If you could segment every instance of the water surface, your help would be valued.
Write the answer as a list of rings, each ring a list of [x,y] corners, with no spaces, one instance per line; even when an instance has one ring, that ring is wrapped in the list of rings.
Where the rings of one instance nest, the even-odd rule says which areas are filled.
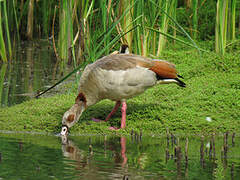
[[[6,64],[0,64],[0,107],[6,106],[10,106],[21,103],[34,97],[38,92],[46,89],[51,86],[59,80],[66,74],[71,71],[71,67],[66,65],[66,63],[56,58],[53,50],[51,42],[46,40],[38,40],[36,41],[23,41],[14,48],[13,53],[13,59]],[[59,89],[55,87],[51,93],[59,93]],[[46,94],[49,95],[49,93]]]
[[[90,180],[107,179],[213,179],[217,178],[230,179],[237,179],[240,175],[240,148],[239,137],[234,137],[232,142],[232,135],[228,136],[227,141],[222,137],[205,137],[193,136],[188,138],[175,136],[169,137],[151,137],[128,136],[124,137],[110,136],[73,136],[61,138],[51,135],[11,134],[0,134],[0,179],[86,179]]]

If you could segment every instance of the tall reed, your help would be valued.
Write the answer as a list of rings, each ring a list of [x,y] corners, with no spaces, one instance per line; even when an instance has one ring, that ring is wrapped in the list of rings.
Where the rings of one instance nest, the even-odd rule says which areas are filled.
[[[49,37],[49,30],[52,29],[53,7],[58,6],[59,10],[56,15],[57,19],[55,25],[56,35],[58,39],[58,51],[62,59],[75,59],[75,54],[77,54],[77,59],[85,59],[90,53],[93,58],[97,48],[102,47],[111,42],[114,36],[127,32],[135,26],[140,27],[131,32],[127,33],[124,37],[121,38],[121,43],[128,43],[131,49],[135,52],[143,55],[154,54],[160,55],[164,49],[167,39],[163,34],[167,34],[172,31],[176,38],[178,30],[182,31],[177,24],[170,19],[176,19],[178,11],[177,4],[186,4],[186,10],[191,9],[192,14],[187,21],[191,21],[190,26],[192,37],[195,40],[198,36],[198,29],[202,29],[198,25],[198,20],[201,6],[197,5],[209,2],[208,1],[190,0],[179,1],[175,0],[122,0],[118,1],[110,0],[97,1],[93,0],[84,0],[80,1],[68,0],[51,1],[45,0],[40,1],[30,0],[23,1],[11,0],[1,0],[2,30],[2,39],[4,35],[5,49],[6,57],[11,56],[11,51],[8,34],[17,32],[17,36],[23,39],[26,36],[31,39],[37,36],[33,32],[43,32],[40,37]],[[215,16],[222,19],[215,22],[219,22],[216,26],[216,51],[220,51],[218,47],[227,46],[223,44],[228,40],[235,39],[236,30],[235,29],[236,17],[239,13],[235,10],[239,1],[235,0],[218,0],[218,10]],[[130,5],[132,7],[110,33],[106,36],[111,27]],[[224,25],[227,21],[227,37],[224,41],[225,28],[220,29],[220,24]],[[155,28],[162,33],[161,35],[155,31],[149,31],[146,27],[151,28]],[[93,43],[99,43],[105,35],[103,44],[94,47]],[[112,47],[106,50],[105,54],[109,54]],[[10,38],[16,36],[11,34]],[[228,17],[225,22],[224,17]],[[224,16],[224,12],[227,11]],[[188,29],[189,27],[183,27]],[[6,29],[8,26],[9,30]]]
[[[175,7],[176,0],[167,0],[163,2],[163,8],[166,13],[163,13],[162,17],[161,18],[161,24],[159,30],[160,31],[164,33],[167,33],[168,31],[169,24],[169,20],[168,16],[172,16],[174,14],[176,6]],[[157,56],[161,56],[160,55],[164,48],[166,43],[166,37],[162,34],[159,35],[158,45]]]
[[[6,39],[7,43],[8,51],[9,59],[12,59],[12,51],[11,42],[9,30],[8,16],[7,11],[6,5],[6,1],[4,1],[4,18],[5,16],[4,20],[5,24],[5,28],[6,32],[7,40]]]
[[[14,15],[15,23],[13,23],[13,27],[14,25],[16,29],[17,38],[19,42],[20,40],[19,25],[18,21],[19,22],[17,15],[18,17],[16,9],[17,7],[15,3],[15,0],[11,1],[13,2],[13,7],[12,8],[14,12]]]
[[[144,19],[143,17],[144,11],[142,7],[144,7],[144,0],[139,0],[139,1],[136,5],[134,12],[134,17],[141,17],[139,18],[135,21],[134,25],[138,25],[137,24],[141,25],[140,28],[136,29],[136,31],[134,33],[134,38],[133,36],[134,43],[134,47],[132,47],[132,49],[134,52],[135,53],[143,55],[144,53],[143,54],[143,49],[144,49],[142,41],[143,41],[143,34],[145,34],[144,29]]]
[[[34,11],[34,0],[30,0],[29,3],[28,8],[28,12],[27,27],[27,37],[30,41],[33,37],[33,25],[34,13],[33,15]]]
[[[76,61],[78,61],[80,63],[84,61],[83,57],[84,53],[91,53],[87,47],[89,47],[92,40],[91,41],[92,38],[90,34],[90,25],[88,25],[96,22],[92,21],[92,11],[94,6],[95,0],[90,1],[88,0],[84,0],[82,1],[74,4],[74,9],[78,9],[77,10],[74,10],[74,16],[76,17],[77,31],[73,43],[73,48],[75,45],[77,40],[78,40],[77,53],[76,51],[77,56],[76,57]],[[73,53],[73,57],[75,56]]]
[[[173,19],[175,19],[176,21],[177,17],[177,7],[178,1],[175,1],[175,5],[172,15]],[[177,30],[176,25],[175,23],[172,23],[173,31],[173,35],[176,39],[177,34]],[[173,42],[175,45],[175,40]]]
[[[194,44],[192,44],[181,39],[175,37],[169,34],[164,33],[158,30],[151,28],[146,28],[154,32],[156,32],[163,35],[168,38],[180,43],[188,46],[191,47],[195,48],[199,51],[208,52],[208,51],[201,48],[200,48]]]
[[[42,17],[41,21],[42,27],[43,35],[45,38],[48,37],[49,30],[51,26],[50,25],[50,19],[53,11],[52,10],[52,3],[54,2],[47,0],[43,0],[42,5],[42,12],[41,10]]]
[[[73,37],[73,24],[72,9],[73,5],[72,2],[74,1],[62,0],[59,2],[62,3],[58,6],[60,7],[59,12],[59,35],[58,40],[59,38],[58,45],[58,53],[60,57],[63,61],[62,62],[62,68],[64,68],[64,64],[69,60],[72,58],[72,50],[73,46],[72,48]]]
[[[192,20],[193,28],[193,39],[197,39],[197,35],[198,21],[198,0],[192,0],[192,6],[193,16]]]
[[[2,22],[3,22],[2,17],[2,12],[1,14],[2,10],[2,2],[0,2],[0,11],[1,9],[0,16],[0,52],[1,58],[3,62],[7,62],[7,56],[5,44],[3,33],[3,29]],[[6,2],[4,1],[3,3],[5,4]],[[6,26],[6,21],[5,24]],[[5,14],[5,11],[4,12]]]
[[[7,62],[7,58],[5,44],[3,36],[2,28],[2,24],[1,21],[2,23],[1,12],[0,15],[0,52],[1,58],[3,62]],[[1,2],[0,4],[0,9],[1,7]]]
[[[227,41],[227,34],[228,16],[228,0],[218,0],[217,3],[216,21],[215,32],[215,48],[216,52],[223,55],[225,52],[226,45]]]
[[[120,17],[110,24],[110,26],[107,31],[102,33],[99,38],[92,39],[93,41],[92,40],[93,53],[96,55],[93,57],[98,58],[106,51],[106,49],[102,47],[104,43],[107,38],[111,37],[116,30],[118,24],[123,20],[126,15],[135,5],[138,0],[136,0],[133,4],[128,6],[123,12],[120,16]],[[114,38],[113,36],[112,40],[114,43],[118,36]],[[112,45],[114,44],[111,42],[109,43]],[[101,50],[100,48],[104,49],[105,51]],[[121,36],[121,32],[119,36]],[[97,45],[97,46],[95,45],[96,43]]]
[[[7,68],[7,64],[5,63],[1,66],[0,73],[0,106],[1,104],[2,100],[2,96],[4,81]]]
[[[180,33],[181,31],[183,35],[184,34],[190,41],[192,45],[191,46],[195,47],[200,52],[201,50],[197,45],[193,39],[191,37],[181,25],[172,17],[165,11],[166,10],[162,8],[152,0],[150,0],[154,5],[155,3],[155,7],[156,5],[161,11],[163,13],[169,18],[169,21],[170,19],[172,23],[174,23],[179,30]],[[174,39],[178,40],[174,37],[173,37],[170,35],[166,33],[160,31],[154,30],[155,32],[159,32],[159,34],[161,34],[165,36],[172,37],[172,39]],[[181,42],[185,44],[190,44],[182,40],[178,41]]]
[[[228,13],[229,11],[228,18],[228,27],[227,36],[228,40],[235,40],[235,32],[236,32],[235,28],[236,24],[235,25],[236,21],[236,8],[237,0],[230,0],[229,3],[229,9]]]
[[[120,3],[121,8],[122,10],[121,15],[123,11],[123,10],[127,9],[130,6],[132,6],[132,7],[126,14],[123,19],[122,26],[122,27],[124,31],[125,32],[126,32],[133,28],[133,22],[132,24],[133,19],[134,7],[131,5],[133,5],[134,1],[135,0],[121,0]],[[132,48],[132,44],[133,36],[133,32],[130,32],[125,35],[126,45],[127,43],[130,49],[131,52]]]
[[[7,70],[5,71],[9,71],[7,73],[8,75],[5,74],[6,77],[5,77],[7,80],[7,84],[8,85],[4,86],[4,91],[2,93],[2,105],[4,106],[8,106],[9,98],[10,98],[9,93],[10,92],[14,94],[13,91],[14,93],[13,89],[15,88],[11,88],[10,85],[11,83],[12,85],[12,81],[11,77],[12,73],[11,74],[12,70],[12,67],[8,67],[10,68],[4,67],[7,68]]]
[[[135,19],[134,23],[132,24],[139,25],[141,26],[135,30],[134,35],[134,45],[133,50],[134,48],[134,53],[140,54],[144,56],[148,56],[149,54],[150,53],[155,55],[155,52],[157,48],[157,36],[156,32],[152,32],[146,27],[156,27],[158,26],[158,22],[160,15],[159,7],[155,5],[155,2],[140,0],[136,5],[134,11],[134,15],[133,19]],[[161,1],[158,2],[161,4]]]

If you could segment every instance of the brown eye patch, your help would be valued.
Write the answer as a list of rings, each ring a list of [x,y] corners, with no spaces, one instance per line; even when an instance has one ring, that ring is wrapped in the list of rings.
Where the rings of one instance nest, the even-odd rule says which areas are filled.
[[[67,118],[67,121],[71,123],[72,122],[73,122],[75,117],[74,114],[70,114]]]
[[[70,146],[68,147],[67,147],[66,151],[70,153],[73,153],[74,152],[74,148]]]

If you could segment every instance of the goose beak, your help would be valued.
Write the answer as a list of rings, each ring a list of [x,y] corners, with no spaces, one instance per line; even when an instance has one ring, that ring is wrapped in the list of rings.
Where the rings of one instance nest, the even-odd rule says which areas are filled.
[[[66,136],[68,133],[68,127],[65,125],[64,126],[63,124],[62,129],[60,134],[63,136]]]

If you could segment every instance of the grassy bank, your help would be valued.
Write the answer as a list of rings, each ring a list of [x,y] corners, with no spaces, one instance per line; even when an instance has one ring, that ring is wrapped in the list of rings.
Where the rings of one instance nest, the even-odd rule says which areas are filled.
[[[182,49],[172,49],[164,52],[161,58],[169,61],[175,63],[179,72],[185,79],[187,86],[186,88],[180,88],[175,85],[160,85],[148,90],[143,94],[135,98],[128,100],[127,119],[127,129],[118,131],[117,133],[130,133],[132,129],[139,132],[140,130],[146,134],[154,134],[165,133],[167,127],[171,132],[180,133],[199,133],[220,132],[233,131],[237,132],[240,128],[240,75],[239,71],[240,63],[240,54],[238,50],[233,53],[227,53],[224,57],[218,56],[210,52],[199,55],[195,50]],[[61,121],[63,113],[73,104],[76,93],[69,93],[67,94],[62,94],[47,98],[36,99],[11,107],[0,109],[0,130],[27,131],[50,132],[59,132],[61,127]],[[110,126],[120,126],[120,119],[121,115],[120,110],[109,122],[103,123],[91,122],[91,117],[104,119],[114,106],[114,102],[106,100],[91,107],[85,111],[77,124],[71,129],[71,133],[92,133],[96,134],[109,133],[116,133],[107,129]],[[207,116],[211,118],[211,122],[206,120]]]

